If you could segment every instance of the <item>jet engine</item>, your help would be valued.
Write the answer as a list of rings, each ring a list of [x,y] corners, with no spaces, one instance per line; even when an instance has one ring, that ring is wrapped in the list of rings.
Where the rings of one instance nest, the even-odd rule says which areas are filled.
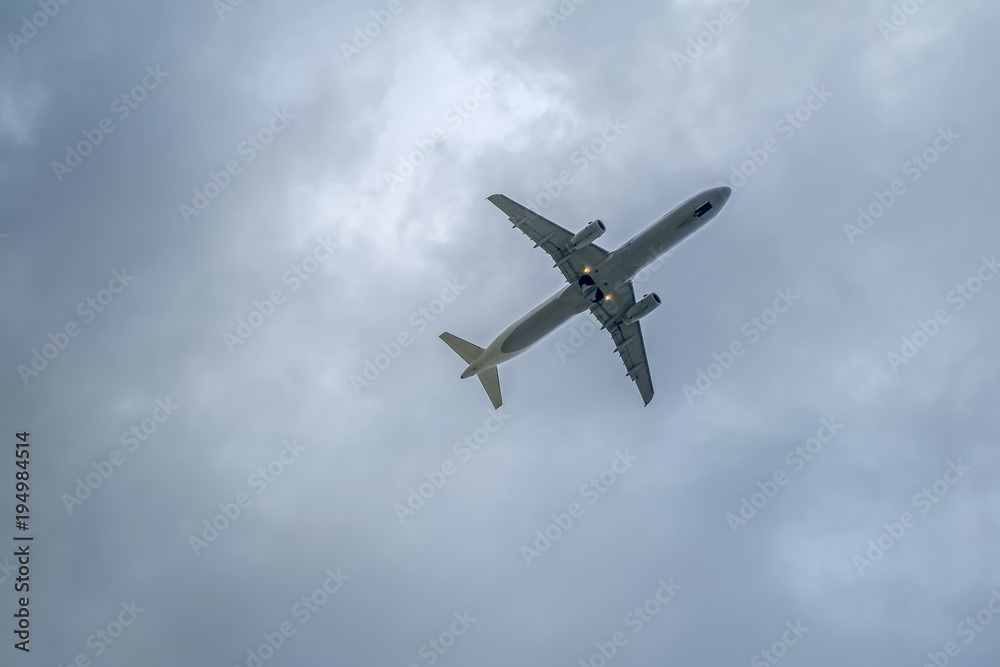
[[[636,322],[659,306],[662,302],[656,293],[651,293],[646,295],[639,301],[626,311],[623,321],[623,325],[629,325]]]
[[[605,224],[599,219],[590,222],[578,233],[572,237],[567,246],[568,250],[575,251],[588,245],[601,236],[606,230]]]

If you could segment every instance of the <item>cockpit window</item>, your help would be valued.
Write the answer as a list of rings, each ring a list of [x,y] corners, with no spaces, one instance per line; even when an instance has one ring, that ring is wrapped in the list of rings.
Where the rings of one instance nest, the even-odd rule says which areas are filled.
[[[695,217],[701,217],[706,213],[713,208],[710,202],[706,202],[696,209],[694,213]]]

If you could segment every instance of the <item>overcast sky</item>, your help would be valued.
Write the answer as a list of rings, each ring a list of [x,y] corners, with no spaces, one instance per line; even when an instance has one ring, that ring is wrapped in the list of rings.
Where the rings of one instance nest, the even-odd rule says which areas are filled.
[[[993,2],[788,1],[554,2],[181,2],[16,0],[0,8],[0,329],[3,437],[0,575],[4,665],[532,665],[925,665],[996,666],[1000,647],[1000,563],[998,467],[1000,240],[996,221],[998,9]],[[720,214],[641,279],[664,303],[642,322],[656,396],[646,408],[604,331],[594,333],[585,312],[499,371],[505,403],[500,414],[438,335],[445,330],[482,346],[565,284],[552,262],[485,199],[502,192],[574,232],[597,217],[608,225],[599,245],[614,250],[693,193],[726,182],[735,192]],[[30,654],[14,649],[15,536],[30,535]],[[14,433],[30,431],[30,529],[15,530]]]

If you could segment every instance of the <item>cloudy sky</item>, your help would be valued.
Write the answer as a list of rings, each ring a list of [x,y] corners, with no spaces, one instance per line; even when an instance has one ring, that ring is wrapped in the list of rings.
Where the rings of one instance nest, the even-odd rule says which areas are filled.
[[[998,8],[993,2],[682,0],[625,3],[564,1],[182,2],[16,0],[0,11],[0,310],[2,457],[0,582],[4,665],[592,665],[996,665],[1000,647],[998,442],[1000,243],[995,212]],[[642,323],[657,396],[646,408],[603,331],[593,334],[585,312],[500,371],[505,403],[499,414],[438,335],[444,330],[482,345],[565,284],[549,259],[485,199],[501,191],[573,231],[599,216],[609,227],[599,244],[613,250],[693,193],[726,182],[735,190],[724,211],[641,279],[664,303]],[[15,441],[29,431],[29,529],[15,528]],[[18,593],[14,536],[30,536],[30,593]],[[30,654],[18,651],[14,614],[29,594]]]

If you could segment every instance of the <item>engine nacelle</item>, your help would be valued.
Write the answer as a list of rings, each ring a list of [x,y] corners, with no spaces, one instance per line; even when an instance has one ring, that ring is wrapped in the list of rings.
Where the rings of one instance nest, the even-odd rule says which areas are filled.
[[[623,324],[628,325],[634,323],[655,309],[661,304],[661,300],[656,293],[650,293],[632,306],[625,314],[623,320]]]
[[[606,230],[605,224],[599,219],[589,222],[579,233],[572,237],[568,244],[567,248],[572,251],[575,251],[590,244],[602,235]]]

